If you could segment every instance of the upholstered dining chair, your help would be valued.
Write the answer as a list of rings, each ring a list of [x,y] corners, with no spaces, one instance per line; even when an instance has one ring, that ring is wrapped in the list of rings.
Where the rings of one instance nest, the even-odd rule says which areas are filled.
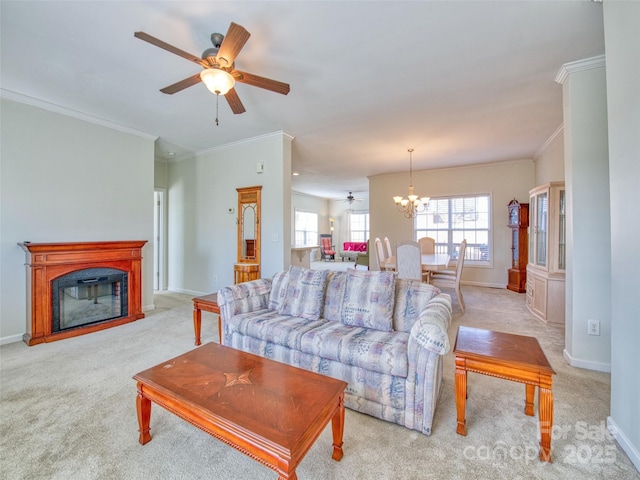
[[[422,269],[422,264],[420,246],[416,241],[402,241],[396,244],[396,270],[398,274],[398,278],[411,279],[422,281],[423,274]]]
[[[389,237],[384,237],[384,241],[385,247],[386,257],[388,258],[392,256],[393,256],[393,250],[390,242],[388,238]]]
[[[456,296],[462,312],[463,314],[465,311],[465,304],[460,286],[461,276],[462,274],[467,243],[465,238],[460,244],[457,262],[455,270],[444,270],[433,272],[431,274],[431,283],[436,286],[453,288],[455,290]]]
[[[423,254],[435,254],[435,239],[434,239],[430,237],[423,237],[417,240],[420,245],[422,255]]]
[[[335,261],[335,256],[336,252],[334,247],[331,243],[331,238],[327,237],[321,237],[321,246],[325,261],[330,260]]]

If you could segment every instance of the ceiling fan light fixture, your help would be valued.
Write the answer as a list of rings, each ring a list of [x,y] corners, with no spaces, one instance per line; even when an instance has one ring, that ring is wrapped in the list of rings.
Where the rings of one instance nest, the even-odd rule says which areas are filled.
[[[206,86],[208,90],[217,95],[224,95],[235,86],[235,81],[233,76],[224,70],[215,68],[204,69],[200,74],[200,78]]]

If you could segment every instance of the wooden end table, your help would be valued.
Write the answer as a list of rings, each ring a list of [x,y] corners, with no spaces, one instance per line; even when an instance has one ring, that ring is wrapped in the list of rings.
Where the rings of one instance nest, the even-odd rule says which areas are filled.
[[[455,387],[457,418],[457,434],[466,435],[465,411],[467,394],[467,372],[469,371],[497,377],[525,384],[525,414],[533,417],[535,386],[539,389],[538,407],[540,427],[540,460],[551,463],[551,435],[553,424],[553,409],[552,376],[555,372],[550,365],[537,340],[533,337],[510,334],[475,328],[460,326],[458,330],[454,349],[456,370],[455,375]]]
[[[222,345],[222,329],[220,313],[220,309],[217,302],[217,293],[207,295],[193,298],[194,309],[193,316],[195,339],[195,345],[197,346],[201,345],[201,311],[204,310],[218,315],[218,325],[219,341]]]
[[[210,343],[137,374],[133,377],[137,382],[137,397],[136,404],[139,427],[139,442],[144,445],[151,440],[150,427],[151,401],[277,472],[280,480],[297,480],[295,469],[331,420],[333,445],[332,458],[338,462],[343,456],[343,438],[345,413],[344,398],[345,382],[214,343]]]

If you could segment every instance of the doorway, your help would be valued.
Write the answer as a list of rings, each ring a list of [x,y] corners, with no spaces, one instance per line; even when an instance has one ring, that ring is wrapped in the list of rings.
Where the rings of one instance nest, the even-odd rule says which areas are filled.
[[[154,189],[154,231],[153,254],[153,262],[154,266],[153,275],[153,287],[154,291],[166,290],[165,283],[164,267],[165,253],[165,202],[165,189]]]

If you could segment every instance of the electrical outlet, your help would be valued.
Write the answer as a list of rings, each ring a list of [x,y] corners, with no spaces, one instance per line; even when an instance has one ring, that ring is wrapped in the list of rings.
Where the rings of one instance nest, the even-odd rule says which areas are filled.
[[[600,334],[600,322],[596,320],[592,319],[588,320],[588,335],[592,335],[599,336]]]
[[[278,235],[277,233],[273,233],[272,236],[272,242],[277,242],[278,240]]]

